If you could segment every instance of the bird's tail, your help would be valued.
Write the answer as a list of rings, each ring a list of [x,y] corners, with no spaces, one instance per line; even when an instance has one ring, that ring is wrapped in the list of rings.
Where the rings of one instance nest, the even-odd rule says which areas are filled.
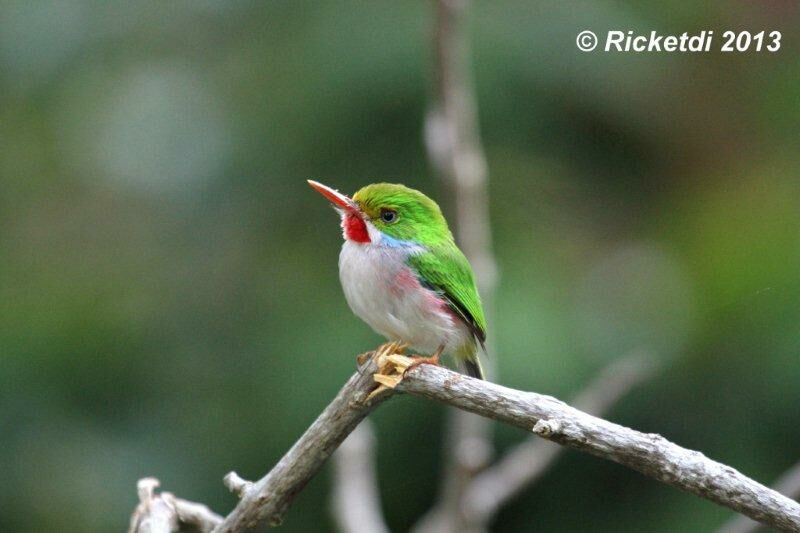
[[[462,365],[467,375],[480,379],[485,379],[483,370],[478,357],[478,354],[474,354],[472,358],[465,358],[461,360]]]

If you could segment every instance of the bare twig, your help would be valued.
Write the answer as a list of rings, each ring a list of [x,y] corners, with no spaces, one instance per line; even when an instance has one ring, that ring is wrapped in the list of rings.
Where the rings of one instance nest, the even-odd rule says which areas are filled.
[[[205,505],[187,501],[175,497],[170,493],[164,493],[156,494],[155,490],[160,484],[156,478],[144,478],[138,481],[137,489],[140,502],[132,515],[129,528],[129,533],[167,533],[180,530],[187,531],[209,532],[222,521],[222,517],[213,512]]]
[[[442,451],[445,464],[437,503],[413,526],[412,531],[416,533],[446,533],[464,531],[467,525],[466,518],[463,514],[461,503],[467,489],[474,477],[491,459],[492,449],[488,433],[488,420],[460,410],[451,412],[445,431],[445,443]]]
[[[129,529],[129,533],[157,533],[174,531],[178,529],[177,513],[171,502],[163,494],[157,495],[154,490],[161,484],[156,478],[145,478],[140,480],[137,485],[139,504],[132,515]]]
[[[597,416],[614,406],[625,394],[638,385],[654,376],[660,367],[659,362],[650,352],[637,350],[614,361],[603,369],[593,381],[575,397],[573,403],[575,407],[588,413]]]
[[[775,485],[775,490],[792,498],[796,499],[800,497],[800,461],[780,476]]]
[[[220,524],[223,518],[219,515],[211,511],[206,505],[188,501],[178,498],[172,498],[178,513],[178,521],[182,526],[180,530],[185,531],[193,529],[202,533],[211,532],[216,526]]]
[[[224,476],[223,483],[230,492],[240,498],[244,496],[252,487],[253,483],[240,477],[234,470]]]
[[[774,490],[793,499],[798,499],[800,496],[800,462],[798,462],[783,474],[780,477],[774,485]],[[756,531],[760,528],[760,524],[745,516],[739,515],[720,528],[720,533],[748,533]]]
[[[483,531],[500,508],[541,476],[565,449],[543,439],[529,438],[506,453],[496,464],[477,475],[468,487],[461,502],[462,512],[466,519],[468,531]],[[609,364],[572,402],[575,407],[595,416],[601,415],[610,408],[627,392],[653,375],[657,367],[655,359],[646,353],[636,352]]]
[[[388,533],[389,529],[383,520],[375,470],[374,448],[375,438],[374,432],[369,420],[364,420],[347,438],[333,455],[334,473],[332,508],[334,518],[340,531],[344,533]]]
[[[239,503],[215,531],[220,532],[239,532],[269,525],[275,526],[280,524],[293,500],[341,443],[373,408],[391,395],[390,390],[376,396],[367,398],[375,386],[372,374],[378,369],[375,361],[370,358],[360,370],[350,378],[334,399],[301,437],[266,476],[248,486],[240,484],[233,485],[242,488]]]
[[[488,206],[487,167],[480,140],[476,103],[469,65],[469,42],[465,26],[465,0],[436,0],[436,19],[433,38],[435,90],[433,103],[426,118],[425,139],[429,159],[452,193],[455,206],[455,231],[459,245],[472,264],[490,323],[492,298],[496,281],[496,264],[492,253]],[[449,419],[445,441],[445,466],[438,502],[416,527],[416,531],[460,531],[463,522],[458,508],[465,488],[475,473],[488,462],[492,454],[489,427],[485,421],[456,410]],[[483,364],[486,375],[494,375],[492,358]]]
[[[420,365],[406,373],[394,390],[433,400],[530,431],[549,441],[613,461],[638,471],[649,477],[684,490],[748,516],[764,524],[786,531],[800,531],[800,504],[758,483],[730,467],[705,457],[702,453],[683,448],[656,434],[645,434],[590,415],[549,396],[515,390],[472,378],[434,365]],[[235,508],[214,531],[242,531],[279,523],[294,498],[317,472],[336,447],[376,405],[391,395],[391,390],[370,397],[374,385],[372,373],[378,368],[374,360],[369,360],[345,385],[333,401],[267,476],[254,483]],[[140,504],[131,521],[132,531],[167,531],[175,525],[168,508],[177,499],[161,497],[167,508],[162,509],[158,496],[153,495],[154,484],[140,488]],[[405,361],[404,369],[414,363],[410,358],[391,355],[388,359]]]
[[[742,513],[764,524],[786,531],[800,531],[800,504],[756,482],[730,467],[705,457],[702,453],[683,448],[656,434],[645,434],[584,413],[550,396],[518,391],[485,381],[473,379],[440,367],[421,365],[408,373],[398,386],[398,390],[437,401],[509,424],[524,428],[550,441],[613,461],[638,471],[645,475]]]
[[[489,214],[487,165],[480,139],[477,116],[477,107],[469,64],[469,42],[466,30],[465,0],[436,0],[436,23],[434,31],[435,101],[426,118],[425,137],[429,158],[438,172],[452,189],[456,211],[455,226],[460,245],[474,268],[481,293],[487,295],[493,292],[496,279],[496,265],[492,252]]]

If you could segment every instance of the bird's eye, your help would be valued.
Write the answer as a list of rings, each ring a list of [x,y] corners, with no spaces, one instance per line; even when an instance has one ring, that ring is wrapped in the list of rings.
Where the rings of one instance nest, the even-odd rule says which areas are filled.
[[[389,223],[394,223],[397,219],[397,214],[395,210],[389,209],[381,209],[380,217],[384,222]]]

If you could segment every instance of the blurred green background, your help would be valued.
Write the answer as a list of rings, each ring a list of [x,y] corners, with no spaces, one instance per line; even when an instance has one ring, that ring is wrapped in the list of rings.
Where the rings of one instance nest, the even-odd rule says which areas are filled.
[[[138,477],[157,475],[165,489],[226,513],[235,503],[220,481],[231,468],[252,479],[264,474],[318,414],[354,369],[354,356],[381,341],[347,309],[338,281],[337,260],[341,239],[335,214],[304,182],[311,177],[348,192],[380,179],[421,188],[453,211],[427,162],[420,134],[431,86],[430,45],[433,11],[429,2],[311,2],[9,0],[0,9],[0,221],[0,531],[119,531],[127,526]],[[670,2],[482,2],[473,4],[469,19],[482,132],[490,170],[491,212],[500,279],[490,333],[497,349],[498,382],[568,399],[609,362],[635,348],[652,348],[664,362],[663,372],[625,398],[607,417],[645,431],[658,432],[768,483],[800,458],[800,23],[800,8],[795,1]],[[602,460],[568,451],[543,480],[501,511],[495,530],[704,531],[723,523],[732,513]],[[391,529],[406,530],[435,497],[445,409],[414,398],[396,398],[376,412],[381,493]],[[574,37],[583,29],[676,33],[715,29],[717,47],[723,30],[781,30],[783,47],[778,53],[612,54],[578,52]],[[328,467],[297,499],[284,531],[330,531]],[[525,438],[520,430],[495,428],[500,451]]]

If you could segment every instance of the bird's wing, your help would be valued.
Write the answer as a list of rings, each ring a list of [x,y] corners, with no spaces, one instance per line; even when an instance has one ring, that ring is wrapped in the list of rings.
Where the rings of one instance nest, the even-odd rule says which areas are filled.
[[[438,292],[446,299],[450,308],[459,315],[482,345],[486,338],[486,323],[479,295],[476,287],[472,270],[467,260],[461,251],[456,246],[438,246],[422,253],[416,254],[409,257],[408,262],[417,272],[422,284]]]

